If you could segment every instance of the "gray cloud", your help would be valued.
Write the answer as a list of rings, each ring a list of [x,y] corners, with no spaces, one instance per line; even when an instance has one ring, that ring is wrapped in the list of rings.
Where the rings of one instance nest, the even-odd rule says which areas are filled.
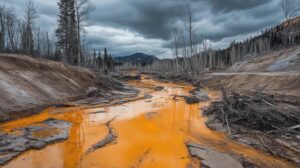
[[[283,16],[280,6],[280,0],[249,0],[245,1],[237,0],[100,0],[91,0],[96,8],[91,15],[90,19],[91,26],[86,28],[87,34],[87,40],[96,48],[101,48],[108,47],[114,55],[124,55],[136,52],[144,52],[164,57],[170,56],[170,36],[173,28],[177,27],[185,31],[184,25],[187,20],[186,13],[186,7],[189,3],[195,15],[197,41],[201,41],[204,39],[211,39],[215,47],[225,47],[233,40],[241,40],[244,38],[257,33],[263,29],[279,23],[283,20]],[[52,31],[56,28],[56,23],[58,11],[57,6],[57,1],[48,1],[34,0],[40,14],[40,18],[38,20],[38,24]],[[0,0],[1,3],[13,4],[18,14],[22,15],[22,9],[27,1],[23,0]],[[295,5],[300,5],[300,1],[294,0]]]
[[[245,1],[237,0],[206,0],[208,4],[209,3],[210,3],[212,8],[214,12],[218,13],[222,12],[227,13],[225,12],[239,11],[254,8],[256,7],[267,3],[271,1],[269,0],[249,0]]]

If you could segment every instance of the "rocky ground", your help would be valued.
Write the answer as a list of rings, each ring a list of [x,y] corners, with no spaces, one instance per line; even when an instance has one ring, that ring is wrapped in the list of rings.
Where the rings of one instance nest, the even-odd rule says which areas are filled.
[[[222,167],[235,168],[243,168],[243,165],[235,158],[228,154],[218,152],[202,145],[190,143],[186,144],[186,145],[188,148],[189,152],[191,156],[196,158],[201,159],[201,167],[204,168],[208,167],[209,168],[218,168]]]
[[[25,127],[7,131],[0,131],[0,165],[4,165],[9,161],[26,151],[32,149],[40,149],[44,148],[48,144],[50,144],[59,141],[66,140],[69,135],[69,128],[71,127],[71,123],[65,121],[54,119],[48,119],[40,123],[36,123]]]
[[[106,126],[108,130],[108,134],[106,135],[104,139],[101,140],[97,143],[92,145],[86,152],[86,154],[92,153],[94,151],[105,146],[106,145],[113,143],[116,143],[116,140],[118,136],[117,136],[116,132],[112,126],[111,127],[111,122],[116,118],[112,118],[114,119],[108,121],[108,122],[105,123],[105,127]]]

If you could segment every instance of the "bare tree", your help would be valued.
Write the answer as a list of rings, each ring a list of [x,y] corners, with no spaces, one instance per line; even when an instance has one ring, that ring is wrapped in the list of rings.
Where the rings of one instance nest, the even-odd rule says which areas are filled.
[[[94,9],[91,3],[90,4],[90,0],[75,0],[75,8],[77,24],[77,38],[78,42],[77,46],[78,50],[78,66],[82,65],[81,64],[82,55],[81,46],[81,31],[83,31],[83,30],[86,25],[87,27],[86,22],[89,18],[89,13]]]
[[[5,14],[6,16],[5,11],[6,9],[4,5],[2,6],[0,6],[0,50],[1,52],[4,48],[4,44],[5,32],[5,21],[6,23],[5,18],[6,18]]]
[[[287,21],[288,20],[292,18],[295,17],[296,12],[300,9],[298,6],[293,4],[291,0],[282,0],[281,3],[281,7],[283,11],[284,15]]]
[[[176,29],[173,29],[173,48],[174,46],[173,51],[173,53],[175,61],[175,68],[177,72],[179,69],[178,59],[179,51],[178,52],[179,46],[179,38],[178,29],[174,28]]]
[[[44,32],[43,40],[44,42],[44,46],[43,48],[47,49],[44,51],[45,53],[46,58],[49,59],[53,59],[54,52],[55,48],[54,49],[55,43],[54,35],[52,38],[53,38],[52,40],[49,36],[49,34],[46,30],[46,32]]]
[[[189,42],[190,58],[194,57],[193,56],[193,42],[194,26],[195,26],[194,21],[195,20],[194,17],[193,11],[191,10],[190,5],[187,5],[187,9],[188,23],[186,24],[186,28],[188,32],[189,36]],[[194,69],[192,64],[190,63],[191,68],[192,70]],[[189,59],[190,61],[192,60],[190,59]]]
[[[33,46],[33,34],[32,32],[34,20],[38,17],[38,14],[37,9],[36,9],[32,0],[28,0],[25,10],[24,23],[25,21],[25,29],[23,35],[23,47],[25,51],[26,54],[32,54],[34,49]]]
[[[17,29],[16,23],[17,25],[17,19],[15,14],[14,14],[15,12],[13,8],[11,8],[7,10],[6,15],[6,26],[9,42],[10,46],[10,50],[12,50],[14,52],[16,50],[15,41],[15,35],[17,31],[16,29]]]

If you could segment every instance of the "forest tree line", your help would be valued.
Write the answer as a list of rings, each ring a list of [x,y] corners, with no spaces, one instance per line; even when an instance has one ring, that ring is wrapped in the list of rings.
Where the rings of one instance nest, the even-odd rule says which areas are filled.
[[[32,0],[28,0],[24,10],[23,15],[16,15],[14,7],[6,5],[0,4],[0,52],[25,54],[30,56],[44,58],[59,61],[73,65],[82,66],[97,69],[114,69],[114,62],[112,56],[108,53],[107,49],[103,49],[103,53],[99,50],[91,49],[91,45],[87,42],[85,28],[88,24],[89,16],[90,12],[94,9],[89,0],[59,0],[58,5],[59,13],[55,32],[50,32],[39,27],[35,22],[39,16],[38,12]],[[295,18],[298,8],[291,5],[291,0],[282,0],[281,6],[286,20],[286,22],[241,42],[232,42],[230,46],[225,49],[213,50],[210,39],[206,39],[200,42],[195,32],[195,18],[190,6],[187,6],[187,20],[185,26],[185,31],[175,27],[172,31],[172,59],[158,60],[149,65],[139,65],[128,62],[123,64],[118,69],[134,69],[161,71],[173,71],[198,72],[207,69],[219,69],[226,68],[237,62],[245,59],[250,56],[257,55],[286,48],[300,43],[300,18]]]
[[[14,6],[5,4],[0,4],[0,53],[15,53],[28,55],[34,57],[43,58],[51,60],[59,61],[73,65],[81,66],[98,69],[113,69],[113,61],[112,56],[108,53],[107,48],[103,49],[103,55],[99,49],[97,54],[94,53],[96,49],[92,49],[86,38],[85,26],[89,25],[88,21],[90,12],[94,9],[89,0],[60,0],[58,3],[59,13],[55,32],[51,32],[42,28],[36,23],[39,16],[39,13],[32,0],[28,0],[24,9],[23,14],[17,15]]]
[[[189,47],[184,45],[184,43],[177,44],[178,46],[172,48],[173,52],[173,59],[169,59],[159,60],[150,65],[145,67],[137,66],[137,69],[145,70],[160,71],[179,72],[177,71],[194,72],[200,72],[205,70],[218,69],[224,69],[229,67],[233,65],[234,63],[245,60],[250,57],[257,56],[265,54],[294,46],[300,44],[300,17],[287,21],[268,30],[263,31],[261,34],[247,39],[241,42],[232,42],[229,47],[225,49],[213,50],[211,46],[211,42],[208,40],[206,40],[201,44],[192,45],[192,56],[189,56]]]

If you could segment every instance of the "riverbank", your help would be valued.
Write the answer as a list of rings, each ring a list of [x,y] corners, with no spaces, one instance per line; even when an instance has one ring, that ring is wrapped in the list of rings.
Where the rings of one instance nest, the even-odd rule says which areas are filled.
[[[24,55],[4,54],[0,54],[0,118],[0,122],[8,121],[24,117],[38,113],[44,109],[51,106],[56,106],[60,107],[65,106],[77,106],[73,102],[76,100],[89,99],[96,96],[102,99],[100,102],[109,102],[118,97],[122,97],[127,96],[131,97],[139,93],[133,88],[131,88],[109,76],[103,74],[99,72],[95,72],[85,68],[75,67],[61,63],[42,59],[36,59]]]

